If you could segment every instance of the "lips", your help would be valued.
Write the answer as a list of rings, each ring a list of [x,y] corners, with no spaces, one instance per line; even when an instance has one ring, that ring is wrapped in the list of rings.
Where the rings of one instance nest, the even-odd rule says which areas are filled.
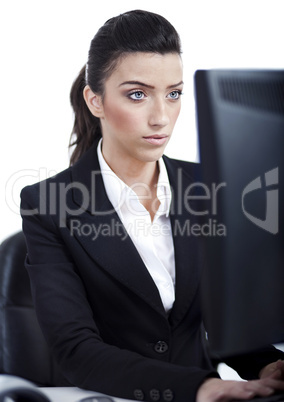
[[[143,137],[145,141],[153,145],[163,145],[167,140],[168,136],[166,135],[153,135],[151,136]]]

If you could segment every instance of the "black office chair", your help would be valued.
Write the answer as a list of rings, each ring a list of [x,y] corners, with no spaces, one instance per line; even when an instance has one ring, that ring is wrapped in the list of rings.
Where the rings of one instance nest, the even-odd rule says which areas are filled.
[[[38,385],[45,386],[66,386],[70,385],[64,378],[60,372],[53,359],[38,324],[33,305],[28,274],[24,267],[24,263],[26,252],[26,247],[23,233],[20,232],[6,239],[0,246],[0,374],[8,374],[18,376],[31,381]]]

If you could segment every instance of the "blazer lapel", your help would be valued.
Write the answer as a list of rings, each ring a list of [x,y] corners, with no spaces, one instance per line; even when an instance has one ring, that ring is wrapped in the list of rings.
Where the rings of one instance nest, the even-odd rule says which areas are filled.
[[[200,238],[191,233],[192,226],[197,222],[197,218],[192,211],[197,211],[197,204],[194,200],[188,201],[184,196],[191,185],[190,195],[194,195],[194,188],[196,188],[193,184],[198,181],[198,165],[192,164],[193,171],[191,176],[187,171],[189,169],[182,169],[181,164],[165,157],[164,158],[172,188],[172,198],[173,200],[170,214],[175,252],[176,274],[176,297],[174,305],[169,318],[172,325],[175,326],[184,317],[197,293],[200,279],[201,254],[200,251]]]
[[[84,248],[91,258],[120,282],[131,290],[143,299],[162,315],[166,315],[158,290],[134,245],[108,198],[106,194],[100,169],[96,149],[97,143],[95,143],[77,163],[73,167],[72,172],[73,188],[72,186],[73,200],[81,209],[81,213],[77,216],[73,217],[69,216],[69,228],[72,219],[79,220],[81,228],[85,228],[86,235],[79,235],[78,231],[74,231],[74,235]]]

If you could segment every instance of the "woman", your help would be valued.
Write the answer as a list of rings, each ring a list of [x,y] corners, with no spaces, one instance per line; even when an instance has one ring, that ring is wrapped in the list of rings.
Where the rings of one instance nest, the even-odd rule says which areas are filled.
[[[283,356],[270,347],[261,354],[262,358],[244,359],[247,377],[256,378],[261,367],[263,379],[246,383],[221,381],[213,368],[207,355],[203,334],[198,291],[201,263],[198,241],[183,230],[187,221],[195,222],[192,213],[199,205],[189,204],[183,195],[198,177],[198,165],[162,157],[165,147],[171,136],[180,108],[180,99],[183,85],[180,41],[177,33],[170,23],[159,15],[142,11],[132,11],[111,19],[98,31],[91,44],[88,61],[72,88],[71,100],[75,113],[73,152],[71,160],[71,167],[52,178],[24,189],[22,195],[23,226],[27,241],[28,253],[26,264],[31,280],[33,295],[40,325],[65,377],[73,385],[128,399],[172,401],[214,401],[240,397],[247,399],[256,394],[265,395],[282,386],[283,363],[272,363]]]

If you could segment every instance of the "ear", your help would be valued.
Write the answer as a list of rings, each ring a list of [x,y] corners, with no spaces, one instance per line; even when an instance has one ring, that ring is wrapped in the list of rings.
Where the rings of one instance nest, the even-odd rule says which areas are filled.
[[[84,89],[83,94],[86,103],[91,113],[95,116],[99,118],[103,117],[104,114],[103,111],[102,97],[100,95],[96,95],[91,89],[88,84]]]

